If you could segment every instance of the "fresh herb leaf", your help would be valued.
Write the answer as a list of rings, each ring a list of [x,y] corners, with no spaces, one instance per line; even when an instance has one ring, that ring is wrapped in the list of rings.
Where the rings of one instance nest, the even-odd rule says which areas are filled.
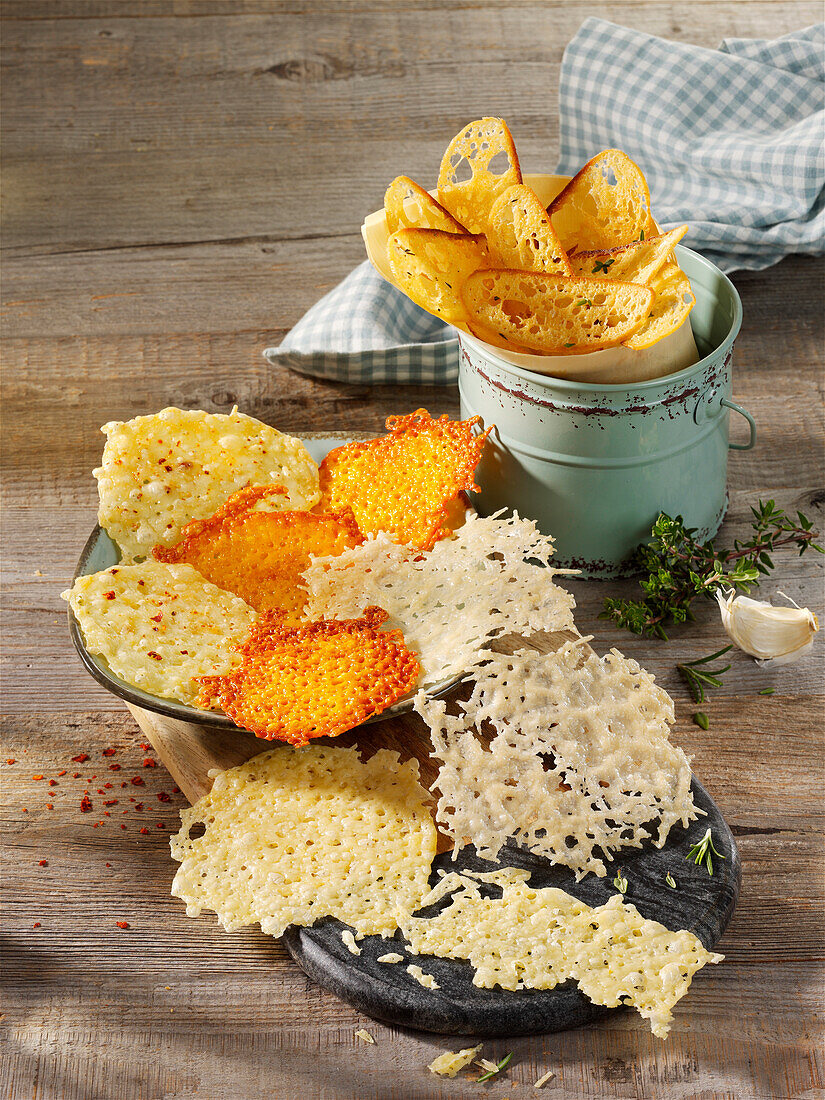
[[[769,696],[774,694],[775,689],[771,687],[767,687],[769,688],[764,688],[759,691],[758,694],[764,696]]]
[[[495,1069],[488,1072],[477,1079],[477,1084],[488,1080],[500,1073],[508,1065],[512,1059],[514,1053],[510,1052],[497,1064]]]
[[[596,274],[601,271],[607,273],[611,265],[615,262],[615,257],[605,261],[595,261],[595,265],[591,274]]]
[[[670,872],[668,872],[665,879],[667,885],[672,889],[676,889],[677,885],[676,881],[673,876]]]
[[[571,343],[566,343],[564,346],[568,348],[576,346],[575,345],[575,343]]]
[[[714,846],[711,834],[711,829],[709,827],[700,841],[692,846],[688,854],[685,858],[688,860],[693,859],[695,866],[704,865],[712,878],[713,870],[712,854],[723,860],[726,859]]]
[[[643,228],[640,233],[639,241],[642,242],[645,240],[645,233]]]
[[[702,729],[706,731],[709,729],[709,720],[706,713],[702,712],[695,712],[692,717],[695,724]]]
[[[621,868],[619,868],[617,875],[612,881],[616,889],[623,895],[627,894],[628,885],[628,881],[622,874]]]
[[[592,301],[584,296],[573,304],[578,305],[584,305],[588,307],[592,307]]]

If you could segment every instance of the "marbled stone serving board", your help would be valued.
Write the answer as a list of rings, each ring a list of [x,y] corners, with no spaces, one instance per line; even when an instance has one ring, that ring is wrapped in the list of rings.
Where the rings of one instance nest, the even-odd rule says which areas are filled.
[[[310,928],[290,928],[283,939],[291,955],[310,978],[366,1014],[385,1023],[432,1032],[480,1037],[527,1035],[577,1027],[615,1010],[593,1005],[571,980],[551,990],[512,991],[479,989],[472,985],[473,968],[464,961],[409,955],[399,932],[392,941],[374,935],[359,941],[361,955],[353,955],[340,938],[347,926],[329,917]],[[674,827],[661,851],[649,844],[621,855],[601,880],[591,873],[577,884],[573,873],[514,846],[506,846],[496,863],[479,859],[472,848],[463,849],[454,862],[449,851],[435,858],[431,883],[436,884],[438,868],[489,871],[506,865],[530,870],[533,887],[557,886],[593,906],[603,904],[616,891],[612,881],[619,866],[628,882],[627,898],[643,915],[674,929],[691,929],[708,950],[716,945],[730,921],[739,895],[741,867],[735,840],[716,805],[695,777],[692,786],[696,805],[707,814],[686,828]],[[714,876],[685,858],[692,844],[700,839],[710,825],[715,846],[725,858],[713,858]],[[405,970],[411,961],[436,978],[438,990],[426,989]],[[390,951],[404,955],[404,962],[395,964],[377,963],[377,957]],[[678,883],[674,890],[665,883],[668,871]]]

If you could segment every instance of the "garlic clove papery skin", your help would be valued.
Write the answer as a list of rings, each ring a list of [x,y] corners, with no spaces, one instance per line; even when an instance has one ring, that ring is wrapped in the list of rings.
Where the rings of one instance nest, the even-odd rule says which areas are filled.
[[[791,663],[801,657],[812,647],[814,635],[819,629],[818,619],[808,608],[790,607],[779,607],[744,596],[739,596],[731,589],[726,593],[716,592],[725,631],[737,647],[762,662],[777,664]]]

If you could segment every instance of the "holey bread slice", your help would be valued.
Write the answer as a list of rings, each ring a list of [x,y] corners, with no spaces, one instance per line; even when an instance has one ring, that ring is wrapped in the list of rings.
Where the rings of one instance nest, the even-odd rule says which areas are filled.
[[[695,303],[695,298],[688,278],[680,269],[674,259],[668,259],[664,265],[652,279],[650,286],[656,295],[649,316],[644,325],[625,341],[625,345],[637,351],[651,346],[680,327],[688,317]]]
[[[690,789],[691,775],[688,757],[667,739],[674,718],[673,701],[636,662],[613,650],[601,659],[585,644],[588,639],[575,639],[549,655],[525,648],[511,656],[493,653],[478,671],[469,701],[454,704],[458,714],[448,713],[446,702],[417,693],[414,707],[430,726],[434,758],[442,762],[435,784],[439,792],[438,821],[457,847],[472,842],[481,858],[495,859],[508,837],[534,852],[572,869],[579,879],[591,870],[603,877],[613,853],[626,847],[640,847],[649,837],[661,848],[675,823],[686,825],[697,817]]]
[[[542,271],[552,274],[571,275],[571,267],[546,211],[536,194],[525,185],[516,185],[504,192],[496,201],[490,211],[487,238],[490,250],[501,268]]]
[[[350,924],[357,935],[391,935],[400,920],[417,908],[427,890],[431,862],[436,852],[436,831],[427,805],[428,795],[418,782],[418,761],[401,763],[396,753],[381,749],[363,763],[356,749],[314,746],[298,749],[282,746],[218,775],[209,794],[181,813],[182,829],[171,840],[172,857],[180,863],[171,892],[186,902],[188,915],[196,916],[204,909],[212,909],[227,932],[258,922],[265,933],[278,937],[291,925],[309,926],[328,915]],[[195,825],[203,834],[193,837]]]
[[[654,302],[653,292],[641,285],[506,269],[477,271],[466,279],[460,292],[471,322],[475,321],[535,351],[553,355],[582,354],[618,345],[643,326]]]
[[[384,205],[388,229],[391,234],[402,228],[423,228],[447,231],[451,233],[462,234],[466,233],[465,227],[455,220],[445,208],[424,189],[410,178],[402,175],[397,177],[389,186],[385,195]]]
[[[647,287],[669,258],[675,246],[688,231],[688,224],[683,224],[668,232],[612,249],[574,253],[569,259],[573,275],[641,284]]]
[[[383,533],[335,557],[316,558],[303,577],[309,594],[305,613],[313,617],[347,618],[369,604],[378,604],[390,614],[389,625],[401,628],[407,645],[419,654],[424,687],[467,671],[485,657],[486,643],[505,634],[573,629],[573,597],[555,583],[551,562],[553,539],[540,533],[533,521],[514,516],[505,519],[499,514],[485,519],[471,514],[451,538],[440,541],[424,555],[409,546],[395,544]]]
[[[452,892],[449,905],[432,917],[410,916],[401,926],[413,953],[467,960],[474,969],[473,984],[479,988],[550,989],[572,977],[592,1003],[612,1007],[625,1003],[636,1008],[658,1038],[665,1039],[671,1026],[673,1006],[688,992],[694,974],[708,963],[720,963],[724,956],[707,951],[695,935],[687,930],[672,931],[660,923],[645,918],[618,894],[601,906],[591,907],[556,887],[534,888],[527,883],[528,873],[513,867],[486,874],[451,874],[444,876],[422,903],[422,909]],[[500,890],[500,897],[489,897],[490,887]]]
[[[486,117],[466,125],[451,141],[443,156],[438,179],[438,197],[441,204],[463,225],[472,233],[486,232],[490,209],[500,194],[510,187],[523,182],[515,145],[506,123],[500,118]]]
[[[459,291],[467,277],[488,262],[485,236],[426,228],[407,228],[395,232],[387,241],[387,257],[390,269],[398,284],[413,302],[430,313],[448,322],[466,322],[466,312]]]
[[[242,599],[209,583],[189,564],[169,565],[152,560],[140,564],[118,565],[94,574],[77,578],[72,588],[61,595],[68,601],[80,627],[88,652],[103,658],[111,670],[124,681],[151,694],[197,706],[201,687],[196,677],[230,673],[242,660],[236,649],[248,635],[257,615]]]
[[[282,486],[286,494],[272,496],[265,507],[272,509],[309,509],[319,500],[318,468],[301,442],[233,409],[229,415],[183,410],[169,407],[156,414],[105,424],[101,429],[107,436],[101,466],[94,470],[100,495],[99,522],[120,548],[124,557],[144,558],[156,544],[170,545],[177,541],[186,522],[211,516],[232,494],[249,485]]]

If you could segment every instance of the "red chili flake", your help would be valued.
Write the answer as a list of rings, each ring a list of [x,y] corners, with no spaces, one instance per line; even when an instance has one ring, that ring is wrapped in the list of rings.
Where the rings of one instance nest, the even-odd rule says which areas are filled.
[[[49,865],[47,860],[44,859],[39,861],[39,866],[44,867],[48,866]]]
[[[97,778],[97,776],[96,775],[92,775],[91,780],[93,780]]]
[[[93,826],[95,828],[96,828],[101,824],[103,824],[100,822],[95,822]]]
[[[105,598],[108,600],[114,600],[116,597],[114,590],[110,590],[104,594]]]
[[[145,827],[142,827],[139,831],[140,833],[145,835],[149,834],[149,829]]]
[[[122,823],[120,827],[121,827],[122,831],[126,829],[126,825]],[[106,866],[110,866],[108,863]]]
[[[105,817],[109,817],[110,816],[110,812],[108,811],[104,811],[104,815]]]
[[[140,743],[140,748],[144,751],[151,751],[153,746],[149,743]]]
[[[180,788],[176,786],[172,787],[173,793],[181,793],[180,790]]]
[[[105,793],[104,789],[100,788],[101,789],[97,789],[97,793],[100,795],[104,795]]]
[[[67,774],[66,769],[63,769],[57,773],[58,777],[61,777]]]
[[[109,770],[115,771],[120,770],[121,770],[121,765],[119,764],[113,764],[109,765]]]
[[[146,654],[156,660],[160,661],[164,658],[160,655],[154,651],[148,651]]]
[[[129,922],[125,921],[116,922],[118,928],[124,930],[128,929],[130,927]]]
[[[106,757],[110,757],[116,755],[117,750],[114,748],[108,748],[102,751],[102,756]]]
[[[157,797],[159,801],[166,803],[171,800],[171,796],[166,792],[162,791],[157,794]]]
[[[162,618],[162,613],[160,613],[156,616],[150,617],[152,621],[157,623],[161,622]]]
[[[72,778],[79,778],[81,773],[73,773],[72,776]]]
[[[132,785],[139,786],[144,786],[145,784],[143,778],[139,776],[134,776],[130,781]]]
[[[122,781],[124,782],[121,782],[121,788],[124,788],[128,786],[128,784],[126,781]]]
[[[35,922],[32,927],[35,929],[41,927],[41,922]]]
[[[165,827],[163,822],[156,822],[156,827],[160,829],[162,829]]]
[[[86,813],[90,812],[93,808],[93,804],[86,793],[81,800],[80,805],[81,812]]]
[[[49,782],[49,786],[57,786],[58,784],[56,779],[50,779]]]
[[[106,789],[110,789],[114,786],[111,782],[107,782],[102,785]]]
[[[134,807],[136,811],[142,811],[145,805],[141,802],[138,803],[136,803],[135,807]]]
[[[6,761],[7,765],[12,765],[16,763],[16,759],[14,758],[8,758]]]
[[[111,866],[111,864],[107,862],[105,865],[105,866],[110,868]]]
[[[22,813],[28,813],[28,809],[26,808],[22,808]]]
[[[47,807],[49,810],[53,810],[54,808],[53,804],[51,803],[47,803]]]
[[[72,757],[72,761],[78,763],[82,763],[89,759],[89,754],[82,753],[77,756]]]
[[[44,779],[44,775],[40,774],[33,776],[33,780],[36,781],[40,781]]]
[[[157,763],[154,759],[150,758],[146,758],[143,762],[143,767],[147,768],[152,768],[157,767]]]
[[[118,803],[118,799],[113,799],[104,802],[104,805],[108,807],[109,806],[115,805]]]

